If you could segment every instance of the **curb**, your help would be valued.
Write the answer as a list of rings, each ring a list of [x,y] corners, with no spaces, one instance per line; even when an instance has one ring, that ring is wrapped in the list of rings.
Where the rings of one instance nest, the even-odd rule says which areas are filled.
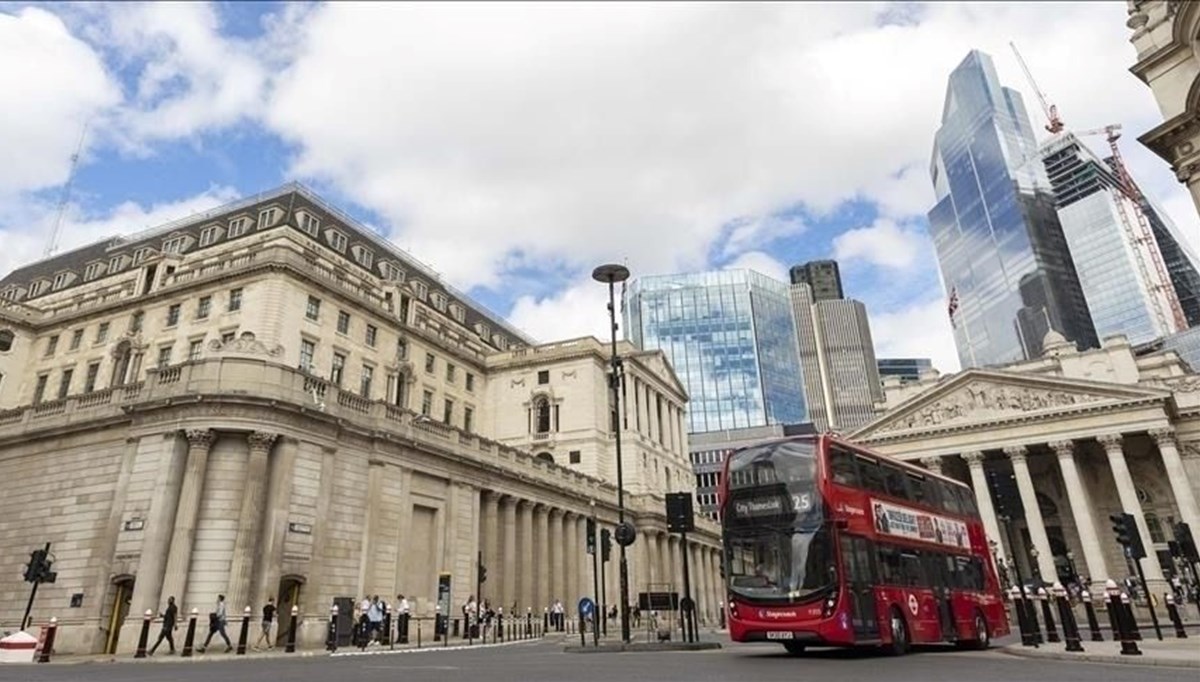
[[[628,643],[603,644],[599,647],[591,646],[584,647],[580,646],[567,646],[562,650],[566,653],[592,654],[597,653],[634,653],[702,651],[717,650],[723,648],[719,642],[669,643],[663,643]]]
[[[522,645],[532,645],[542,643],[542,639],[530,639],[528,640],[516,640],[489,644],[442,646],[435,645],[419,648],[393,649],[382,649],[359,651],[348,651],[329,654],[330,658],[388,655],[395,655],[428,652],[451,652],[498,648]]]
[[[1144,651],[1142,656],[1124,656],[1117,654],[1093,653],[1086,652],[1078,653],[1033,650],[1023,647],[1016,648],[1010,647],[1004,647],[998,650],[1011,656],[1034,659],[1043,659],[1108,664],[1116,664],[1159,667],[1190,668],[1200,669],[1200,659],[1167,659],[1153,656]]]

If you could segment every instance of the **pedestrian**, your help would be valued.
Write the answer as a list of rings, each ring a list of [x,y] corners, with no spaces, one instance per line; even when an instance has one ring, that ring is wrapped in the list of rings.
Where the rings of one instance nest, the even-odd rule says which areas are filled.
[[[220,634],[221,638],[225,641],[227,648],[225,653],[230,653],[233,649],[231,642],[226,632],[227,614],[225,599],[225,595],[219,594],[217,603],[216,610],[209,613],[209,632],[204,643],[198,650],[201,654],[205,652],[211,640],[215,634]]]
[[[262,606],[262,614],[261,633],[255,645],[254,649],[261,649],[265,640],[267,650],[273,650],[275,645],[275,641],[272,635],[273,626],[275,621],[276,609],[273,597],[269,597],[266,605]]]
[[[152,657],[158,646],[165,640],[169,643],[169,655],[175,654],[175,648],[173,638],[173,633],[177,629],[178,609],[176,605],[174,596],[169,596],[166,609],[159,614],[162,619],[162,628],[159,636],[149,653]]]
[[[408,643],[408,629],[410,613],[410,605],[404,594],[398,594],[397,599],[397,609],[396,607],[398,621],[397,630],[397,637],[400,643],[404,644]]]
[[[375,595],[367,609],[367,627],[366,636],[363,647],[378,643],[378,638],[380,634],[383,620],[383,605],[378,595]]]

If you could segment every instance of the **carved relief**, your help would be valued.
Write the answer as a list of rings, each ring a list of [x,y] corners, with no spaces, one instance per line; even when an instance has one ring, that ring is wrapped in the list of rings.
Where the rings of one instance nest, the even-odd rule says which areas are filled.
[[[1162,379],[1152,382],[1174,392],[1183,393],[1188,393],[1200,391],[1200,375],[1187,375],[1189,376],[1166,379]]]
[[[1100,442],[1107,451],[1116,450],[1120,450],[1123,446],[1123,434],[1103,434],[1096,437],[1097,441]]]
[[[1075,448],[1074,441],[1068,440],[1064,440],[1062,441],[1053,441],[1048,444],[1052,450],[1054,450],[1058,457],[1064,458],[1073,456]]]
[[[565,371],[561,372],[561,377],[564,379],[577,378],[577,370],[571,370],[569,371]]]
[[[251,450],[255,450],[259,449],[268,450],[277,438],[279,434],[255,431],[248,434],[246,439]]]
[[[223,352],[253,355],[265,355],[271,357],[278,357],[282,355],[285,349],[280,345],[269,346],[258,340],[252,332],[247,331],[226,342],[219,339],[212,340],[209,344],[209,350],[216,352]]]
[[[969,384],[962,389],[931,404],[893,421],[879,431],[884,432],[958,422],[980,421],[992,418],[1099,401],[1102,397],[1058,391],[1045,391],[1020,387],[981,382]]]
[[[190,447],[197,448],[208,448],[214,439],[215,435],[213,431],[207,430],[189,430],[184,433],[189,442]]]
[[[1003,449],[1004,454],[1014,463],[1022,463],[1026,462],[1028,454],[1027,448],[1023,446],[1010,446]]]
[[[985,459],[985,454],[980,451],[972,451],[968,452],[961,453],[962,458],[967,462],[969,468],[982,467]]]
[[[1150,429],[1148,433],[1158,446],[1169,445],[1175,445],[1175,433],[1173,429],[1167,428],[1158,428],[1156,429]]]
[[[1181,445],[1181,455],[1183,459],[1200,459],[1200,443],[1190,442],[1183,442]]]
[[[525,384],[525,378],[515,378],[510,380],[510,387],[523,387]]]

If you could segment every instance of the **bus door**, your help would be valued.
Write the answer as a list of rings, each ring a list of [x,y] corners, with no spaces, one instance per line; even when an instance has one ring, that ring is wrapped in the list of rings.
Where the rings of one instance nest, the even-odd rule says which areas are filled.
[[[952,557],[931,551],[925,555],[928,560],[930,582],[932,583],[933,593],[941,635],[943,641],[952,642],[957,640],[957,630],[952,601],[952,588],[955,577],[953,573],[953,567],[948,563],[953,561]]]
[[[871,640],[879,638],[879,628],[875,603],[874,587],[876,580],[876,575],[872,545],[866,538],[843,534],[840,541],[844,577],[850,602],[848,610],[852,620],[853,630],[856,638]]]

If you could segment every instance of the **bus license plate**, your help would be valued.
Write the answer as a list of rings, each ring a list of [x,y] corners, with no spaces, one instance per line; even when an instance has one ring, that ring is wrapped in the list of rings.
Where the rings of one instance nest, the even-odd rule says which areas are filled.
[[[794,633],[790,631],[768,631],[766,634],[768,640],[790,640],[794,639]]]

